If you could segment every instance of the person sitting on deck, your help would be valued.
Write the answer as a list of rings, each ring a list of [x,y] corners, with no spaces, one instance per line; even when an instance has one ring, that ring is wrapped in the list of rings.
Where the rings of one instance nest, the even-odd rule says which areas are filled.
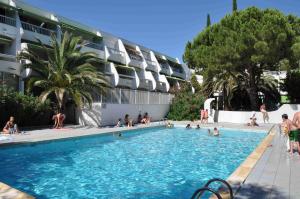
[[[147,112],[144,114],[143,120],[142,118],[141,123],[146,124],[150,123],[150,118]]]
[[[128,127],[132,127],[132,120],[130,119],[128,114],[126,114],[124,120],[126,126]]]
[[[141,113],[140,111],[137,119],[137,123],[142,123],[142,118],[143,120]]]
[[[122,122],[121,118],[119,118],[117,123],[115,127],[122,127],[123,125],[122,126]]]
[[[246,124],[249,126],[260,126],[257,124],[257,120],[255,116],[255,112],[252,116],[251,118],[250,116],[250,122]]]
[[[9,120],[6,124],[3,129],[3,133],[8,134],[20,133],[19,132],[19,128],[18,130],[17,124],[14,123],[14,117],[11,116]]]

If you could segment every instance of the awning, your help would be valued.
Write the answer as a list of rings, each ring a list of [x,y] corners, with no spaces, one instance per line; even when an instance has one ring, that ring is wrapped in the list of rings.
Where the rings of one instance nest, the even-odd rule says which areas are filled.
[[[63,27],[74,30],[75,31],[77,30],[82,32],[86,32],[93,35],[98,37],[102,37],[101,33],[98,31],[92,28],[80,23],[64,17],[60,16],[58,18],[60,23],[62,24],[62,28]]]
[[[42,18],[52,22],[56,22],[57,24],[58,20],[57,17],[53,14],[44,10],[29,5],[25,3],[20,1],[16,1],[16,5],[17,9],[21,10],[25,14],[29,15],[30,16],[38,17],[42,17]]]

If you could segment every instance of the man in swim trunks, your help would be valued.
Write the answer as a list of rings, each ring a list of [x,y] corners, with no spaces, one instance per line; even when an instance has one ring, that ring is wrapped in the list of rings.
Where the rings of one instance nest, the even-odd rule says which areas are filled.
[[[293,134],[295,142],[297,143],[298,148],[298,152],[300,155],[300,149],[299,144],[300,138],[299,140],[300,132],[300,110],[298,113],[297,111],[294,115],[293,121],[293,125],[295,128],[296,129],[291,129],[290,133]]]
[[[294,126],[292,121],[288,119],[288,115],[287,114],[283,114],[282,117],[282,121],[283,121],[281,126],[283,131],[285,135],[288,135],[288,138],[289,146],[287,147],[291,154],[293,153],[293,148],[294,142],[296,142],[298,149],[298,153],[299,151],[299,143],[298,134],[295,134],[295,131],[297,131],[297,129],[295,125]]]

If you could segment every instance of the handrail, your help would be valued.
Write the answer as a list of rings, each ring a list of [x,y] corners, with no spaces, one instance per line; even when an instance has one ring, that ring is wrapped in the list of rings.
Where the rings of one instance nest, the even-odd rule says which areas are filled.
[[[0,15],[0,23],[2,23],[13,26],[16,26],[16,19],[2,15]]]
[[[197,190],[196,191],[191,198],[192,199],[200,199],[201,195],[206,191],[208,191],[212,193],[217,196],[218,199],[222,199],[221,195],[212,189],[208,187],[203,187]]]
[[[214,178],[210,180],[205,184],[205,187],[207,187],[213,182],[218,181],[216,182],[221,182],[226,185],[229,190],[231,199],[233,199],[233,192],[232,188],[228,182],[222,179],[218,178]]]
[[[194,199],[200,198],[203,193],[207,190],[206,188],[210,189],[211,191],[211,188],[209,188],[209,185],[214,182],[220,182],[226,185],[229,190],[230,196],[231,199],[233,199],[233,192],[232,188],[228,182],[222,179],[218,178],[215,178],[211,179],[204,185],[205,186],[195,191],[192,197],[192,199]],[[220,199],[222,199],[221,195],[218,193],[220,197]],[[212,193],[216,193],[218,192],[214,192]],[[197,198],[196,197],[197,195]]]
[[[52,32],[53,34],[55,31],[48,29],[32,24],[22,21],[21,20],[22,28],[29,31],[34,32],[41,34],[47,35],[50,36]]]

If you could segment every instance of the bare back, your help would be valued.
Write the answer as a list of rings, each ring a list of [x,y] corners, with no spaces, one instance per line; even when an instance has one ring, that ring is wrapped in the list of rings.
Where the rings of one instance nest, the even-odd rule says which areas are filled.
[[[298,129],[300,129],[300,112],[297,112],[294,114],[293,123]]]

